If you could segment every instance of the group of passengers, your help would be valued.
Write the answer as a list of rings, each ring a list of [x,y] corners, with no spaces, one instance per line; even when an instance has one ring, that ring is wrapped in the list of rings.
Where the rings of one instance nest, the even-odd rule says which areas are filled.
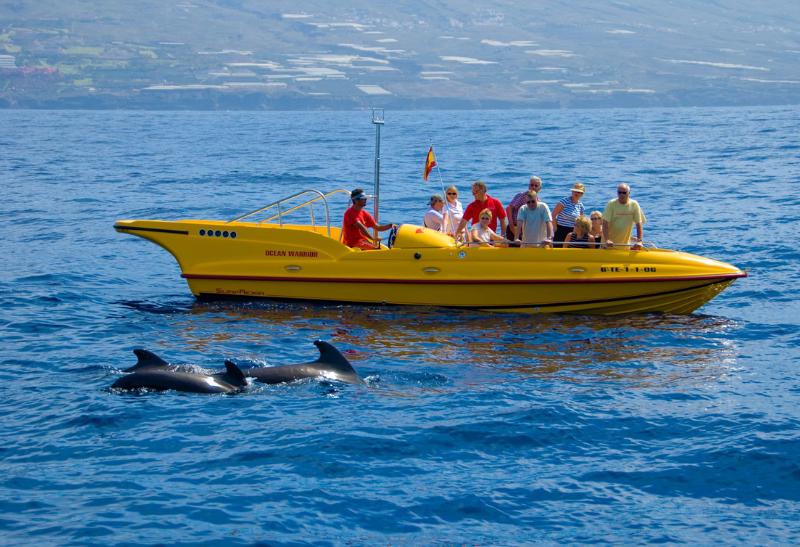
[[[609,201],[602,213],[598,210],[592,211],[587,218],[582,200],[586,189],[582,183],[576,183],[572,186],[570,194],[557,202],[551,214],[549,206],[540,199],[542,179],[532,175],[527,191],[517,192],[506,207],[497,199],[489,195],[487,185],[481,181],[474,182],[471,189],[474,200],[464,208],[458,198],[458,189],[454,186],[447,187],[444,198],[438,194],[431,196],[428,209],[423,220],[425,227],[448,234],[460,242],[472,245],[499,245],[533,247],[553,246],[557,247],[588,248],[612,247],[618,245],[640,248],[643,241],[645,216],[637,201],[632,199],[630,185],[623,183],[618,185],[616,198]],[[351,247],[374,249],[370,227],[383,231],[393,228],[393,224],[378,225],[370,214],[363,209],[368,197],[361,188],[351,192],[352,205],[345,214],[342,231],[343,242]],[[637,236],[631,237],[635,226]]]

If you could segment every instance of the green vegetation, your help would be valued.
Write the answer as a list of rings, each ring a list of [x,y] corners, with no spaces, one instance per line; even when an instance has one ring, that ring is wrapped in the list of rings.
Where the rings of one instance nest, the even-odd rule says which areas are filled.
[[[66,48],[61,51],[66,55],[98,56],[104,52],[104,48],[100,47],[76,46],[71,46]]]
[[[95,60],[88,63],[82,64],[82,67],[92,69],[124,69],[129,65],[128,61],[124,60]]]
[[[96,108],[357,108],[379,104],[388,108],[535,108],[760,104],[800,103],[800,15],[796,0],[745,3],[729,0],[701,3],[691,0],[583,3],[574,6],[559,0],[536,2],[454,0],[393,2],[388,0],[349,0],[347,9],[321,0],[210,0],[206,2],[166,2],[155,0],[90,2],[73,0],[0,1],[0,53],[14,55],[17,69],[0,71],[0,105],[15,107],[66,105]],[[368,94],[376,86],[389,92],[378,97]],[[167,91],[141,92],[151,86],[166,86]],[[305,13],[302,19],[285,14]]]
[[[60,64],[56,66],[62,75],[69,76],[77,75],[81,72],[79,67],[72,65],[64,64]]]
[[[145,47],[139,46],[139,50],[138,52],[140,56],[151,59],[158,59],[158,56],[154,48],[150,47]]]

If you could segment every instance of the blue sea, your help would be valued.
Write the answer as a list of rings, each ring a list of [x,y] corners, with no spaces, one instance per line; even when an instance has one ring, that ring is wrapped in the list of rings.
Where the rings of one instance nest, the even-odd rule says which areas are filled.
[[[797,544],[800,540],[800,243],[800,107],[518,111],[389,112],[382,130],[381,220],[420,223],[430,194],[456,183],[466,204],[472,180],[485,180],[492,195],[507,203],[534,173],[544,178],[543,199],[553,206],[577,180],[587,185],[586,207],[600,209],[624,180],[647,214],[646,240],[737,264],[749,273],[691,316],[646,314],[615,317],[491,314],[426,307],[416,308],[265,302],[196,302],[171,255],[149,242],[113,231],[117,219],[230,219],[301,189],[372,188],[374,131],[369,112],[166,112],[0,111],[0,253],[3,265],[0,275],[0,545],[492,544],[581,543]],[[148,348],[171,362],[217,370],[227,358],[247,366],[298,363],[316,359],[315,339],[328,340],[344,352],[367,382],[361,386],[316,381],[274,386],[256,385],[243,394],[115,393],[108,388],[135,359],[132,349]],[[432,143],[441,169],[426,183],[421,178],[425,154]]]

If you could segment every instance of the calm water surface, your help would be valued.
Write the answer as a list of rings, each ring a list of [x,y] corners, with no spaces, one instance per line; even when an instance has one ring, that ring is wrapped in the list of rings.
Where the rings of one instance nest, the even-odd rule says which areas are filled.
[[[629,181],[648,216],[645,236],[659,244],[733,262],[750,273],[692,316],[642,315],[615,317],[493,315],[435,309],[264,303],[196,303],[170,255],[141,239],[115,233],[112,224],[122,218],[231,218],[299,189],[371,186],[374,135],[368,113],[200,113],[0,111],[0,173],[3,179],[0,290],[0,417],[0,544],[78,544],[82,545],[353,543],[393,544],[563,542],[797,543],[800,539],[800,299],[797,294],[800,166],[800,107],[740,109],[454,112],[389,112],[383,132],[382,219],[420,223],[428,197],[440,184],[421,181],[424,154],[433,142],[445,182],[458,184],[465,199],[472,179],[487,180],[491,194],[506,202],[536,173],[545,180],[542,196],[552,207],[578,179],[587,185],[586,206],[602,209],[620,180]],[[316,338],[327,339],[347,353],[368,384],[355,386],[315,382],[254,388],[239,396],[111,393],[107,388],[134,359],[131,349],[146,347],[173,361],[216,370],[227,357],[244,364],[283,364],[311,360]]]

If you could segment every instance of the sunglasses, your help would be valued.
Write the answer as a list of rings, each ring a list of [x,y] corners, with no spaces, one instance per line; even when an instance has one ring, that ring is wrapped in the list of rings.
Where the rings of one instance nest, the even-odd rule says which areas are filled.
[[[622,195],[626,195],[629,193],[626,191],[617,191],[618,194]]]
[[[447,195],[450,195],[457,196],[457,193],[455,192],[447,192]]]
[[[532,203],[536,203],[536,200],[527,200],[526,203],[530,204]]]
[[[480,220],[491,220],[491,217],[487,217],[483,216],[485,217],[480,217]]]
[[[602,218],[600,217],[591,217],[591,220],[602,220]]]

